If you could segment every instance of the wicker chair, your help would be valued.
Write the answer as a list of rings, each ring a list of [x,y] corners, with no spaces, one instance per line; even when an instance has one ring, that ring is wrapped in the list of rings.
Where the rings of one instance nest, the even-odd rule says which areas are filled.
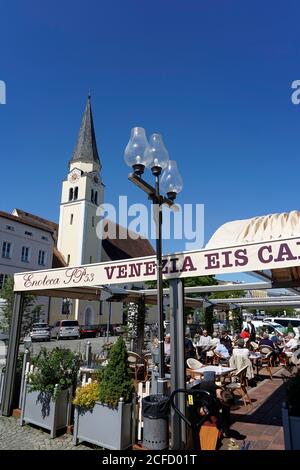
[[[252,404],[251,400],[247,392],[247,377],[246,375],[248,366],[245,366],[239,371],[233,374],[231,377],[234,381],[229,384],[226,384],[225,387],[228,390],[232,391],[233,393],[237,392],[238,395],[242,397],[244,405],[247,406],[247,404]]]
[[[203,365],[201,362],[196,359],[192,358],[188,358],[186,362],[188,367],[187,371],[187,375],[188,375],[193,379],[201,379],[202,375],[201,373],[197,372],[196,371],[196,370],[201,368]]]
[[[144,380],[146,367],[145,366],[145,362],[143,358],[138,354],[134,352],[130,351],[128,351],[128,359],[129,367],[131,370],[136,385],[138,381]]]
[[[262,345],[260,346],[259,347],[259,351],[262,355],[262,356],[259,360],[259,368],[266,368],[269,373],[271,381],[272,379],[272,358],[274,354],[274,349],[267,345]]]

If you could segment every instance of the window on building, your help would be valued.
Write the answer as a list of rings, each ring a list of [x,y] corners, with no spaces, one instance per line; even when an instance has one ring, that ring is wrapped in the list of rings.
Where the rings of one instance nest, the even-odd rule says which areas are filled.
[[[27,247],[23,246],[22,248],[21,259],[22,262],[29,262],[29,247]]]
[[[77,200],[78,198],[78,187],[75,187],[74,190],[74,200]]]
[[[71,264],[70,263],[70,254],[68,254],[67,257],[67,265]]]
[[[69,201],[72,201],[73,199],[74,193],[73,188],[70,188],[69,191]]]
[[[15,231],[15,227],[14,227],[10,225],[6,225],[6,229],[11,231]]]
[[[91,189],[91,202],[94,203],[94,191],[95,190]]]
[[[44,266],[46,263],[46,252],[42,250],[39,250],[38,260],[38,264]]]
[[[89,258],[89,262],[91,265],[92,261],[92,256],[90,256]]]
[[[48,241],[48,237],[44,236],[42,236],[41,239],[47,241]]]
[[[25,235],[32,236],[32,232],[26,231],[25,232],[24,231]]]
[[[73,223],[73,214],[70,214],[70,225],[74,224]]]
[[[11,253],[12,247],[10,242],[8,242],[4,241],[2,247],[2,258],[11,258]]]
[[[95,225],[95,218],[96,217],[92,216],[92,227],[96,226]]]
[[[98,193],[99,192],[95,191],[94,200],[95,204],[98,205]]]
[[[4,274],[0,274],[0,290],[4,287],[6,280],[7,282],[8,276],[9,275]]]

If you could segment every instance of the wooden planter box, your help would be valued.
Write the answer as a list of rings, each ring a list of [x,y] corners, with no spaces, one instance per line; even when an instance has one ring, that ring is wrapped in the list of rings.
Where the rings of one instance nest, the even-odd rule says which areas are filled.
[[[117,408],[111,408],[97,401],[92,410],[87,411],[83,411],[77,407],[75,408],[73,441],[76,446],[81,441],[86,441],[111,450],[120,450],[127,449],[135,443],[136,424],[135,407],[135,403],[126,403],[120,401]]]
[[[69,389],[62,391],[56,400],[52,400],[50,396],[37,391],[29,392],[28,387],[25,387],[22,403],[22,408],[20,422],[22,426],[26,423],[31,423],[46,429],[50,431],[51,438],[56,437],[57,430],[67,427],[70,423],[70,417],[71,405],[70,400],[71,394]]]
[[[292,416],[289,415],[289,411],[285,402],[282,408],[282,420],[284,432],[284,436],[285,450],[300,450],[300,417]]]

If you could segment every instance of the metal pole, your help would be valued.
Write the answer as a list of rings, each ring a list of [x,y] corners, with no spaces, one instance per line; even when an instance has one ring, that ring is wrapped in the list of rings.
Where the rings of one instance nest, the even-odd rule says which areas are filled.
[[[109,341],[110,326],[111,322],[111,310],[112,304],[113,303],[109,302],[109,312],[108,319],[107,328],[106,337],[108,343]]]
[[[10,327],[10,333],[8,346],[7,359],[6,363],[7,365],[4,379],[3,396],[1,406],[1,414],[4,416],[10,416],[13,398],[17,360],[19,348],[19,343],[21,328],[24,298],[24,293],[15,293],[14,298],[14,303]]]
[[[171,347],[171,392],[180,388],[186,388],[185,357],[185,350],[184,341],[185,337],[184,322],[184,285],[182,279],[173,279],[169,281],[170,293]],[[186,425],[175,412],[171,409],[171,449],[174,450],[184,449],[186,446]],[[176,405],[185,416],[186,411],[185,396],[182,393],[175,398]]]
[[[155,214],[156,230],[156,249],[157,271],[157,298],[158,320],[158,330],[159,352],[159,376],[157,380],[158,388],[158,394],[166,394],[166,383],[164,367],[164,326],[163,303],[163,292],[162,269],[162,215],[161,198],[159,190],[159,175],[155,175],[155,197],[153,201],[155,205],[154,216]]]

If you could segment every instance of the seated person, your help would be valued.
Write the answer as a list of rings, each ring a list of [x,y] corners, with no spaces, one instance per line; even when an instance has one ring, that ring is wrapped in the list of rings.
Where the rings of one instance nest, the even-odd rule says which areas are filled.
[[[204,362],[206,358],[206,352],[210,349],[211,341],[211,336],[209,336],[207,330],[203,330],[203,334],[200,337],[196,344],[197,357],[200,361]]]
[[[272,340],[270,339],[269,338],[269,334],[266,332],[263,333],[263,337],[259,342],[259,346],[267,346],[271,348],[272,348],[272,352],[271,359],[272,365],[275,365],[275,363],[278,357],[279,353],[275,348],[275,346]]]
[[[216,345],[215,351],[221,359],[225,359],[225,360],[229,358],[230,356],[230,355],[225,345],[224,344],[223,340],[221,339],[220,343]]]
[[[274,351],[274,344],[272,340],[270,338],[269,340],[269,335],[266,331],[265,333],[264,331],[262,339],[260,339],[259,344],[259,346],[268,346],[272,348]]]
[[[220,342],[220,338],[219,340],[218,334],[217,332],[213,332],[212,337],[210,344],[210,347],[214,349]]]
[[[241,332],[240,337],[240,338],[244,339],[248,339],[247,340],[250,338],[250,334],[248,328],[246,328]]]
[[[202,380],[196,384],[192,389],[201,390],[209,393],[209,395],[204,394],[198,405],[197,414],[192,412],[193,419],[197,422],[202,415],[204,417],[209,411],[209,416],[214,416],[217,420],[217,427],[223,434],[226,438],[228,436],[230,428],[230,407],[234,402],[234,397],[231,392],[220,387],[215,384],[214,381],[208,380]],[[198,428],[196,438],[198,437],[199,430]]]
[[[189,336],[190,335],[186,335],[185,340],[185,359],[191,358],[195,358],[196,354],[196,350]]]
[[[228,351],[231,356],[232,352],[233,347],[231,337],[229,335],[228,331],[224,331],[224,332],[221,337],[221,339],[224,345]]]
[[[298,342],[295,337],[295,334],[293,333],[288,333],[287,338],[288,341],[285,344],[284,352],[291,352],[295,351],[298,347]]]
[[[234,368],[238,372],[242,369],[247,366],[247,370],[246,375],[249,380],[254,378],[254,373],[252,363],[250,359],[249,358],[250,352],[248,348],[245,348],[244,341],[244,340],[240,338],[237,342],[237,348],[233,348],[233,352],[229,362],[230,367]]]

